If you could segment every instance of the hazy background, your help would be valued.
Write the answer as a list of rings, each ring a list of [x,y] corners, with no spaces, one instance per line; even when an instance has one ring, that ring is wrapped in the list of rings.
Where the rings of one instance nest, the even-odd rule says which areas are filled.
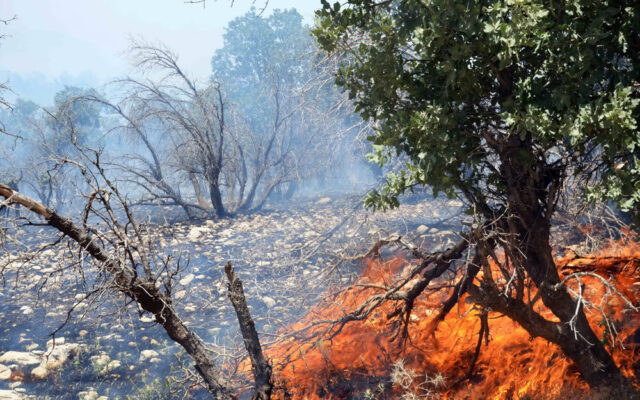
[[[200,81],[207,81],[211,74],[211,58],[214,51],[222,46],[224,28],[228,22],[250,10],[252,6],[262,10],[263,1],[237,0],[232,4],[226,0],[209,0],[204,4],[190,4],[177,0],[0,0],[0,18],[9,19],[15,15],[16,19],[1,29],[7,36],[0,46],[0,82],[7,82],[15,94],[9,98],[21,97],[44,105],[51,103],[54,94],[65,86],[99,87],[112,79],[128,74],[129,66],[125,52],[132,38],[163,44],[177,53],[182,66],[191,76]],[[313,10],[320,6],[319,0],[270,0],[264,12],[267,16],[275,9],[296,8],[308,24],[313,23]]]

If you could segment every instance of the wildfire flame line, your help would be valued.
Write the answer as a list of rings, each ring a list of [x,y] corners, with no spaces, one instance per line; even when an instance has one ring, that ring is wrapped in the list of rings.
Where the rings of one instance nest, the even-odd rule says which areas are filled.
[[[338,399],[369,396],[376,398],[473,399],[582,398],[589,390],[573,366],[556,346],[538,338],[532,339],[526,331],[507,318],[492,312],[485,313],[487,325],[482,328],[482,314],[463,295],[453,310],[440,321],[436,321],[442,302],[452,293],[453,289],[435,291],[426,290],[415,302],[409,323],[409,336],[406,343],[392,339],[394,326],[390,318],[399,302],[388,301],[376,309],[364,320],[350,322],[341,327],[338,334],[317,321],[335,321],[360,305],[383,287],[388,287],[405,269],[407,262],[400,255],[385,261],[370,258],[362,275],[352,286],[340,292],[331,300],[316,306],[303,318],[287,330],[305,332],[304,336],[293,336],[268,348],[266,352],[274,368],[274,378],[278,398],[311,399]],[[598,305],[609,315],[610,322],[603,322],[598,313],[586,311],[593,328],[611,352],[622,372],[634,381],[640,366],[640,317],[627,305],[638,304],[640,285],[637,274],[640,263],[640,244],[628,236],[594,254],[581,256],[572,250],[556,257],[556,264],[563,277],[580,271],[584,291],[583,295],[591,304]],[[467,376],[479,340],[483,340],[473,374]],[[551,314],[539,301],[533,308],[546,318],[553,319]],[[620,296],[606,296],[614,285]],[[578,292],[577,282],[567,282],[568,287]],[[612,329],[618,334],[619,344],[614,343]],[[448,282],[431,283],[440,288]],[[249,372],[250,365],[244,364],[241,369]]]

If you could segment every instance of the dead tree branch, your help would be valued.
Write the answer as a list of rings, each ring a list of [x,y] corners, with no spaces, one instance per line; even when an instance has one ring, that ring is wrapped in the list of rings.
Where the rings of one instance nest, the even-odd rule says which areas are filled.
[[[38,202],[13,190],[6,185],[0,184],[0,196],[4,197],[11,204],[18,204],[43,217],[49,225],[71,238],[98,263],[100,270],[111,275],[118,291],[135,301],[146,311],[151,313],[171,338],[182,346],[195,362],[195,368],[207,383],[209,392],[217,399],[234,399],[229,382],[223,378],[220,369],[216,366],[212,356],[199,336],[189,329],[180,318],[172,306],[172,300],[170,294],[161,292],[153,280],[139,277],[134,267],[126,264],[122,259],[111,254],[104,248],[100,246],[93,236],[85,229],[77,225],[71,220],[60,215]]]
[[[269,400],[273,386],[271,380],[271,376],[272,368],[266,359],[262,351],[259,338],[254,323],[247,305],[241,280],[236,276],[235,271],[230,262],[226,263],[224,270],[229,281],[228,286],[228,296],[234,307],[238,320],[244,343],[250,357],[253,371],[255,386],[254,392],[252,396],[252,400]]]

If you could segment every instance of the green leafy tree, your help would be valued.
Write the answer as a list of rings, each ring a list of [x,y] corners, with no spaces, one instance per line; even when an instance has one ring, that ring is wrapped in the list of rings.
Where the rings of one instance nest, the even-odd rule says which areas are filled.
[[[540,336],[558,345],[575,363],[583,378],[592,386],[611,385],[626,381],[584,316],[582,298],[575,297],[558,275],[549,244],[551,219],[566,182],[580,195],[578,201],[609,200],[634,213],[640,200],[640,136],[637,125],[640,118],[640,7],[633,1],[562,1],[524,0],[480,1],[456,0],[349,0],[344,4],[323,2],[314,33],[323,49],[345,56],[335,81],[350,93],[363,117],[380,121],[380,127],[371,139],[377,152],[371,158],[382,165],[400,153],[408,159],[405,170],[388,177],[386,188],[371,193],[366,204],[379,209],[398,205],[398,195],[421,184],[465,201],[470,211],[475,211],[481,231],[474,243],[477,265],[486,265],[488,256],[501,248],[505,255],[500,264],[508,281],[513,277],[513,285],[501,284],[485,272],[480,283],[462,282],[458,285],[483,307],[505,314],[523,326],[533,337]],[[558,323],[533,312],[524,295],[527,282],[533,282],[544,305],[557,317]],[[480,268],[467,266],[467,271],[473,278]]]
[[[230,162],[224,172],[228,205],[231,210],[246,211],[260,208],[268,198],[278,193],[283,197],[292,195],[299,181],[315,177],[322,171],[326,172],[333,151],[331,141],[346,129],[348,117],[353,117],[352,111],[334,110],[340,99],[340,93],[330,84],[326,84],[328,76],[327,65],[319,60],[317,47],[310,33],[309,27],[303,24],[302,16],[294,9],[288,10],[276,10],[268,17],[261,16],[254,10],[230,22],[224,37],[224,46],[216,52],[212,60],[212,79],[220,83],[229,104],[229,122],[233,125],[234,137],[228,148]]]

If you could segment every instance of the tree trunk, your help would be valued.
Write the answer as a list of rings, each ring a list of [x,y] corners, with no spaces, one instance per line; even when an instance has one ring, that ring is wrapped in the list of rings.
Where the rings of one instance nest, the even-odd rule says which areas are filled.
[[[227,216],[227,213],[224,207],[220,191],[219,186],[211,184],[210,187],[210,198],[215,212],[217,217],[220,218]]]
[[[210,199],[215,213],[218,218],[222,218],[228,215],[227,214],[222,199],[219,183],[219,173],[213,172],[209,172],[207,179],[209,185],[209,189]]]
[[[512,254],[523,254],[518,261],[526,271],[539,290],[544,304],[560,321],[564,330],[573,328],[574,332],[563,333],[554,343],[559,345],[568,358],[574,361],[584,380],[592,387],[619,385],[626,380],[608,352],[592,329],[582,309],[577,309],[577,303],[564,286],[558,285],[561,281],[552,254],[550,243],[550,217],[553,213],[556,192],[552,188],[560,186],[561,176],[548,165],[542,157],[538,157],[527,141],[513,135],[501,150],[501,170],[509,189],[507,222],[504,227],[514,238],[513,244],[518,248]]]
[[[204,210],[208,209],[209,207],[205,199],[201,189],[200,184],[195,174],[189,172],[189,176],[193,186],[199,206]]]
[[[566,355],[574,361],[586,382],[593,387],[618,385],[626,381],[611,356],[606,350],[600,340],[591,328],[582,308],[576,310],[576,302],[564,286],[555,286],[561,282],[549,243],[549,226],[536,227],[519,234],[524,252],[524,268],[541,292],[541,298],[544,304],[548,308],[569,328],[570,321],[574,320],[574,328],[577,335],[572,334],[564,335],[562,340],[558,344]]]
[[[244,343],[250,357],[255,383],[254,392],[251,398],[253,400],[270,400],[273,387],[271,380],[272,368],[264,355],[255,326],[246,302],[242,283],[235,273],[236,272],[229,261],[225,266],[225,272],[229,281],[228,287],[229,291],[228,296],[232,303],[236,313]]]

